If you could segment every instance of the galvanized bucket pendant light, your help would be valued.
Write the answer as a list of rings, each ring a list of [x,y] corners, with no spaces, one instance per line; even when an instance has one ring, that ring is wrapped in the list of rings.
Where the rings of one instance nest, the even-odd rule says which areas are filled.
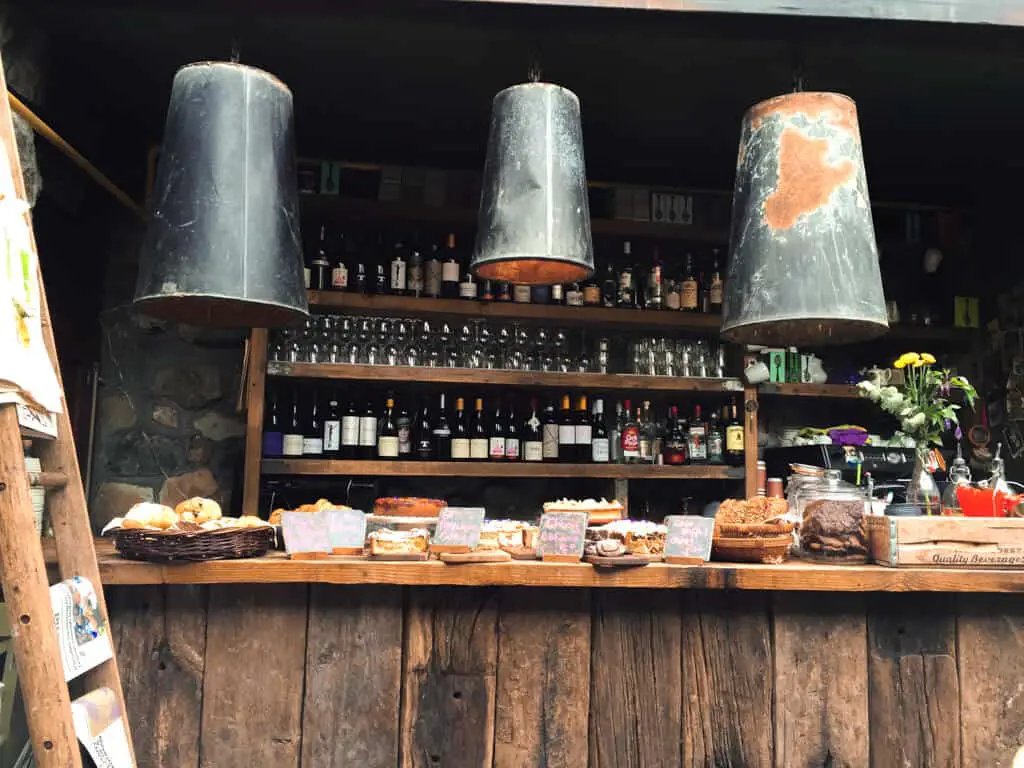
[[[303,276],[293,125],[293,100],[288,87],[266,72],[235,63],[205,62],[185,66],[175,74],[153,197],[154,203],[140,259],[135,305],[146,314],[191,324],[236,327],[278,327],[308,315]]]
[[[553,84],[535,82],[513,86],[498,93],[494,98],[480,204],[472,270],[479,278],[516,284],[545,285],[582,281],[594,273],[594,266],[579,101],[571,91]]]
[[[834,93],[795,92],[764,101],[749,109],[744,118],[738,156],[733,202],[728,275],[724,297],[722,335],[730,341],[774,345],[817,345],[861,341],[883,335],[888,326],[855,105],[850,98]]]

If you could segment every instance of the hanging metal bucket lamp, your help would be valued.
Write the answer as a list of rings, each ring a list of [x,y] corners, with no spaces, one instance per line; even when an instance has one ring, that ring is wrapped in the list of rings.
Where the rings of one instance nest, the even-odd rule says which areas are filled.
[[[174,78],[153,198],[151,217],[141,253],[135,304],[140,311],[157,317],[198,325],[234,327],[277,327],[308,316],[303,275],[293,125],[292,92],[276,78],[260,70],[235,63],[205,62],[182,67]]]
[[[574,93],[556,85],[537,82],[511,86],[494,97],[483,179],[472,271],[481,279],[529,285],[547,285],[582,281],[594,273],[594,263],[579,101]]]
[[[888,326],[855,103],[847,97],[836,93],[795,92],[764,101],[749,109],[743,120],[733,198],[729,263],[723,307],[722,337],[733,342],[774,345],[825,345],[869,340],[885,333]]]

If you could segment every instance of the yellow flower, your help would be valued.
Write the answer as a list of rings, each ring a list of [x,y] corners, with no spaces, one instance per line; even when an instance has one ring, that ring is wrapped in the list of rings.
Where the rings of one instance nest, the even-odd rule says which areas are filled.
[[[899,369],[903,369],[907,364],[905,360],[901,357],[902,358],[897,359],[894,363],[895,368]]]
[[[924,364],[930,365],[936,363],[936,358],[929,353],[921,353],[921,359]]]
[[[913,364],[919,361],[920,357],[917,353],[911,352],[902,354],[896,362],[897,367],[903,367],[907,365]],[[901,366],[898,365],[899,361],[904,364]]]
[[[912,364],[914,368],[918,368],[922,367],[926,364],[922,357],[918,359]]]

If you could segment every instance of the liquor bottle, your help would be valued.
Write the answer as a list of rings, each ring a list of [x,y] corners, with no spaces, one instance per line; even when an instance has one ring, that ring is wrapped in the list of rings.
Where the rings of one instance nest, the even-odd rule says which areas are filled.
[[[354,401],[350,401],[347,411],[342,418],[341,429],[341,457],[345,459],[354,459],[358,457],[359,451],[360,418]]]
[[[637,422],[639,433],[639,450],[641,463],[653,463],[655,459],[654,454],[654,445],[656,437],[656,424],[650,406],[650,401],[646,400],[638,411]]]
[[[567,394],[563,396],[559,421],[558,434],[558,460],[563,463],[575,463],[577,459],[575,432],[575,420],[571,408],[570,396]]]
[[[532,398],[530,404],[530,416],[523,424],[523,460],[527,462],[541,462],[544,458],[544,437],[539,416],[537,410],[537,398]]]
[[[600,306],[602,302],[601,295],[601,287],[595,274],[583,283],[583,304],[587,306]]]
[[[660,310],[663,308],[663,287],[662,283],[663,271],[663,267],[660,256],[659,249],[655,246],[653,253],[651,267],[648,274],[645,304],[645,309]]]
[[[505,459],[509,461],[519,461],[521,458],[521,448],[520,427],[517,420],[514,403],[509,406],[506,424],[505,449]]]
[[[442,258],[442,271],[441,290],[443,298],[459,298],[459,286],[460,266],[456,250],[455,234],[448,234],[447,243]]]
[[[455,424],[452,432],[451,445],[451,456],[452,460],[469,460],[471,455],[470,450],[470,441],[469,432],[466,421],[463,398],[457,398],[456,403]]]
[[[588,410],[587,397],[581,395],[578,399],[578,405],[575,417],[575,431],[576,461],[582,463],[590,463],[592,459],[592,446],[593,424],[592,417]]]
[[[453,459],[453,433],[448,421],[448,416],[446,408],[446,397],[443,392],[440,397],[439,409],[437,419],[432,431],[434,442],[434,458],[439,461],[447,461]]]
[[[736,403],[734,399],[731,405],[731,416],[725,430],[725,457],[726,463],[732,466],[742,466],[744,462],[745,439],[743,422],[738,418]]]
[[[624,422],[622,403],[617,401],[615,408],[615,413],[608,431],[609,449],[609,462],[618,464],[623,463],[623,457],[622,434]]]
[[[565,296],[564,287],[560,284],[555,284],[550,286],[550,295],[548,303],[555,304],[565,304]]]
[[[307,290],[311,288],[312,273],[311,264],[304,261],[303,267],[304,279],[304,286]]]
[[[430,418],[429,406],[424,402],[413,425],[413,457],[418,460],[425,461],[434,460],[436,454],[435,449],[435,434]]]
[[[681,298],[680,291],[683,280],[671,280],[666,278],[664,290],[664,309],[677,312],[680,308]]]
[[[323,420],[323,457],[328,458],[335,458],[339,456],[341,451],[341,419],[339,403],[337,397],[332,397],[328,402],[328,407]]]
[[[608,463],[610,459],[610,440],[604,417],[603,399],[598,398],[594,400],[591,431],[590,452],[590,461],[594,463]]]
[[[710,309],[711,313],[721,313],[722,309],[724,284],[721,276],[719,262],[719,249],[712,249],[713,259],[713,270],[710,279],[709,293]]]
[[[635,295],[633,285],[633,274],[631,260],[631,245],[629,241],[624,242],[623,258],[626,260],[619,272],[616,305],[620,308],[634,308],[634,303]]]
[[[722,423],[716,410],[712,410],[707,429],[707,456],[709,464],[724,464],[724,435]]]
[[[547,285],[539,285],[537,286],[528,287],[531,295],[530,302],[537,304],[547,304],[551,303],[551,286]],[[523,303],[530,303],[528,302],[520,302]]]
[[[513,287],[513,299],[514,303],[527,304],[531,303],[532,291],[530,285],[520,285],[518,284]]]
[[[323,452],[323,427],[318,394],[311,392],[309,417],[303,431],[303,446],[302,453],[304,457],[322,458]]]
[[[577,282],[569,285],[565,292],[565,302],[566,306],[581,307],[584,303],[584,298],[583,291],[579,283]]]
[[[348,291],[349,277],[348,268],[345,260],[347,243],[345,236],[342,233],[339,237],[340,241],[340,245],[335,262],[331,269],[330,276],[330,289],[336,291]]]
[[[501,409],[500,400],[496,399],[494,415],[491,426],[488,443],[488,459],[498,461],[505,459],[505,449],[506,431],[504,419]]]
[[[280,407],[280,398],[276,388],[271,390],[264,426],[262,452],[264,457],[279,457],[283,455],[283,414]]]
[[[495,298],[493,290],[492,281],[486,278],[483,283],[483,287],[481,296],[481,300],[486,301],[494,301]]]
[[[701,415],[701,408],[698,403],[694,408],[694,413],[688,429],[688,450],[690,462],[694,464],[705,464],[708,460],[707,437],[707,429]]]
[[[438,298],[442,296],[442,262],[438,247],[435,243],[431,248],[430,258],[427,260],[425,272],[425,292],[428,297],[434,298]]]
[[[369,293],[369,283],[365,265],[362,261],[357,264],[355,283],[355,288],[356,292],[365,295]]]
[[[512,289],[511,285],[506,282],[500,283],[497,299],[500,302],[510,302],[513,300]],[[526,286],[527,290],[527,300],[529,297],[529,286]]]
[[[379,263],[376,266],[376,274],[374,282],[374,293],[378,295],[386,295],[389,291],[389,280],[383,264]]]
[[[467,269],[458,287],[460,299],[474,300],[478,298],[478,286],[471,271]]]
[[[542,421],[542,455],[543,461],[557,462],[559,459],[559,427],[556,417],[554,404],[549,401],[544,407]]]
[[[282,454],[287,457],[302,457],[304,436],[299,414],[300,406],[298,392],[294,392],[291,404],[289,417],[284,427],[282,438]]]
[[[687,460],[687,437],[682,431],[678,414],[677,406],[672,406],[670,410],[668,428],[668,435],[664,443],[663,456],[663,464],[676,466],[685,464]]]
[[[700,290],[700,311],[706,314],[711,312],[710,299],[710,285],[704,272],[699,272],[698,277],[698,283]]]
[[[618,283],[613,264],[608,261],[606,268],[604,277],[600,291],[601,305],[608,308],[616,307]]]
[[[476,398],[475,403],[475,411],[473,423],[470,434],[470,458],[474,460],[488,460],[489,444],[487,431],[485,427],[483,409],[483,402],[482,398]]]
[[[330,286],[331,268],[327,255],[326,238],[326,230],[324,225],[320,226],[319,241],[316,253],[312,261],[310,271],[310,288],[314,290],[325,290]]]
[[[358,453],[360,458],[365,459],[373,459],[377,452],[377,443],[378,421],[372,403],[368,403],[365,411],[360,418],[359,423],[359,440]]]
[[[412,419],[410,414],[407,409],[403,407],[399,412],[396,418],[396,424],[399,441],[399,458],[407,460],[411,458],[412,450],[412,444],[411,431]]]
[[[685,263],[685,270],[680,292],[680,311],[697,312],[699,309],[699,287],[697,279],[694,272],[694,266],[692,253],[687,253]]]
[[[623,459],[624,463],[631,464],[640,463],[640,432],[638,423],[633,417],[630,400],[624,400],[624,416],[621,440]]]
[[[419,298],[424,294],[425,286],[424,269],[422,255],[418,247],[414,246],[410,254],[409,263],[407,287],[407,293],[412,296]]]
[[[394,398],[388,398],[383,416],[382,416],[379,434],[377,440],[377,456],[382,459],[397,459],[399,455],[399,437],[394,410]]]

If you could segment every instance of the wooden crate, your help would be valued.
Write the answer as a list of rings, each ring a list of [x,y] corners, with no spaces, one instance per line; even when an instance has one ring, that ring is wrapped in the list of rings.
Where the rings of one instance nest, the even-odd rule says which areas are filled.
[[[973,568],[1024,568],[1024,518],[986,518],[927,516],[913,517],[876,517],[868,517],[869,547],[872,556],[879,564],[896,567],[907,566],[931,566]]]

